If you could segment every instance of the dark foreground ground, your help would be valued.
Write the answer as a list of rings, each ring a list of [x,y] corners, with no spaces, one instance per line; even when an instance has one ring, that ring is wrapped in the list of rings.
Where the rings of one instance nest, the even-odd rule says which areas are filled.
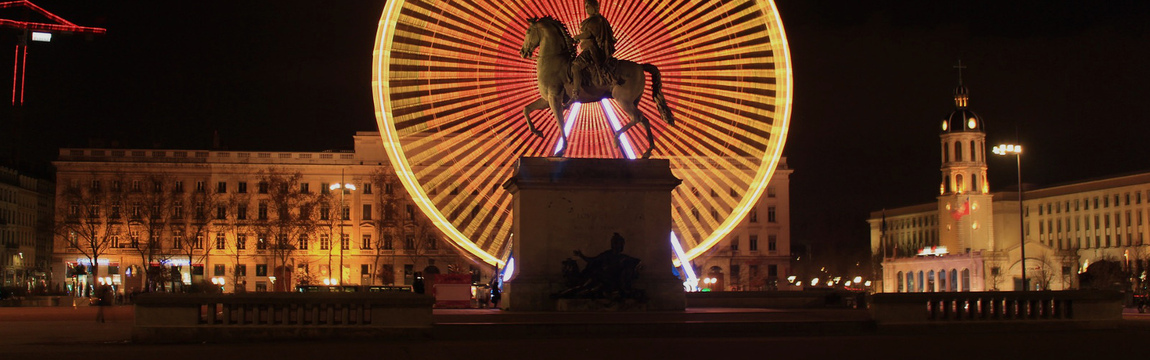
[[[853,310],[829,310],[693,309],[683,316],[646,315],[626,318],[610,314],[586,316],[502,313],[489,310],[436,310],[436,327],[429,339],[415,340],[373,339],[259,343],[208,343],[173,345],[131,344],[132,307],[112,307],[106,315],[107,323],[94,323],[95,307],[65,308],[0,308],[0,359],[195,359],[199,360],[254,359],[733,359],[1095,359],[1146,358],[1150,351],[1150,316],[1127,311],[1121,324],[1102,328],[988,328],[951,330],[935,328],[875,328],[866,321],[866,312]],[[623,327],[627,332],[611,331]]]

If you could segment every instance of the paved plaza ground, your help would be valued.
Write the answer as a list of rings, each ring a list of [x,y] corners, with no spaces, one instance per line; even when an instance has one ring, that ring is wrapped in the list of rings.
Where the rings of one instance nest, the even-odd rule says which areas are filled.
[[[686,314],[645,314],[624,319],[611,313],[582,316],[577,314],[546,315],[502,312],[495,310],[435,310],[436,327],[431,338],[419,340],[366,339],[293,342],[161,345],[133,344],[130,340],[133,310],[132,306],[111,307],[106,314],[107,323],[95,323],[95,307],[19,308],[0,308],[0,359],[196,359],[200,360],[251,359],[706,359],[748,358],[873,359],[1090,359],[1144,356],[1150,349],[1150,315],[1127,311],[1117,328],[1060,330],[1036,328],[1025,331],[1007,329],[958,332],[878,329],[869,324],[865,311],[837,310],[690,309]],[[634,329],[629,333],[609,329]]]

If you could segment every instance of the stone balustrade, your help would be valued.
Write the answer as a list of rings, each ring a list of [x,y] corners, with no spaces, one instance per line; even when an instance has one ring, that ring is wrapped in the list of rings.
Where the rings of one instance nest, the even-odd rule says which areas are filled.
[[[870,307],[873,319],[879,324],[917,324],[934,323],[1052,321],[1117,321],[1122,319],[1122,298],[1120,293],[1111,291],[1098,291],[1077,290],[1069,291],[993,292],[888,293],[873,295]]]
[[[143,342],[222,342],[258,339],[301,339],[367,337],[400,337],[417,338],[429,336],[432,324],[432,307],[434,300],[431,296],[404,292],[364,293],[259,293],[237,294],[143,294],[136,298],[133,340]]]

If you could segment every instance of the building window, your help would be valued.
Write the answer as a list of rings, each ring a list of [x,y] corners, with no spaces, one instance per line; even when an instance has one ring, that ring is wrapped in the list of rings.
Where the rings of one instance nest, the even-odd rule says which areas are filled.
[[[298,248],[301,250],[308,250],[309,248],[309,239],[307,234],[302,234],[299,236],[298,243]]]
[[[350,234],[341,234],[341,249],[344,250],[349,250],[350,248]]]
[[[393,239],[391,235],[384,235],[383,237],[383,241],[380,245],[382,249],[387,250],[392,250],[393,248]]]
[[[954,144],[954,149],[955,161],[963,161],[962,152],[962,145],[960,142],[956,141]]]
[[[749,212],[748,215],[748,221],[751,223],[757,223],[758,221],[757,208],[752,207]]]
[[[739,249],[739,245],[740,241],[739,236],[735,236],[731,239],[730,246],[730,250],[733,252],[737,252]]]
[[[770,223],[775,223],[776,221],[776,208],[773,206],[769,206],[768,209],[768,220],[766,220]]]
[[[235,275],[238,276],[246,276],[246,264],[239,264],[235,265]]]
[[[201,192],[201,193],[206,191],[206,185],[204,181],[196,181],[196,192]]]
[[[245,204],[244,204],[237,205],[236,219],[239,220],[246,220],[247,218],[247,205]]]
[[[267,265],[265,264],[257,264],[256,267],[256,276],[267,276]]]
[[[236,249],[238,250],[242,250],[246,249],[246,234],[237,234],[236,241]]]
[[[300,183],[300,193],[310,193],[309,183],[305,183]]]
[[[268,206],[267,202],[261,201],[258,205],[258,219],[261,220],[267,220],[268,218]]]
[[[213,266],[213,276],[224,276],[226,272],[226,270],[225,265],[221,264],[217,264]]]
[[[371,249],[371,245],[372,237],[370,234],[363,234],[361,237],[361,249]]]
[[[261,181],[257,183],[258,188],[258,192],[261,194],[267,194],[269,186],[268,182],[264,181]]]
[[[904,273],[900,271],[901,272],[898,272],[896,276],[897,280],[897,288],[896,292],[904,292]]]
[[[778,276],[778,265],[773,264],[769,264],[768,267],[768,272],[767,276],[770,278],[774,278]]]
[[[323,250],[329,250],[330,248],[330,236],[327,234],[321,234],[320,237],[320,249]]]
[[[326,194],[330,192],[329,187],[329,183],[321,183],[320,190],[322,194]]]
[[[775,235],[768,235],[768,250],[773,252],[778,250],[777,249],[777,236]]]
[[[224,205],[219,205],[217,208],[216,220],[222,220],[226,219],[226,208]]]
[[[776,191],[774,186],[768,186],[767,191],[767,197],[770,198],[775,198],[776,196]]]
[[[415,239],[413,235],[407,235],[405,238],[404,249],[406,249],[410,250],[415,248]]]
[[[266,250],[267,248],[267,243],[266,234],[260,233],[261,234],[257,234],[257,250]]]
[[[182,249],[184,241],[184,235],[183,231],[179,230],[173,230],[173,236],[172,234],[173,242],[173,248],[178,249]]]
[[[756,235],[750,235],[749,238],[749,250],[752,251],[758,251],[758,236]]]
[[[216,238],[216,242],[215,247],[217,250],[221,250],[225,249],[226,240],[225,235],[225,234],[221,232],[222,233],[217,233]]]
[[[363,185],[363,193],[366,194],[372,194],[372,183],[368,182],[361,185]]]
[[[344,220],[350,220],[350,206],[346,205],[345,204],[342,208],[341,213],[341,219]]]
[[[227,183],[223,181],[221,181],[217,183],[217,193],[226,193],[227,191]]]
[[[428,236],[426,240],[427,242],[427,246],[428,250],[438,250],[438,243],[437,239],[433,236]]]

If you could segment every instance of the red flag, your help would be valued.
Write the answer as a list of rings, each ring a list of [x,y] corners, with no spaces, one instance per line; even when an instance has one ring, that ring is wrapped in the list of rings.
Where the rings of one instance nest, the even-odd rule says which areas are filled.
[[[969,214],[970,212],[969,199],[967,199],[959,208],[954,210],[951,214],[955,221],[959,221],[962,217]]]

